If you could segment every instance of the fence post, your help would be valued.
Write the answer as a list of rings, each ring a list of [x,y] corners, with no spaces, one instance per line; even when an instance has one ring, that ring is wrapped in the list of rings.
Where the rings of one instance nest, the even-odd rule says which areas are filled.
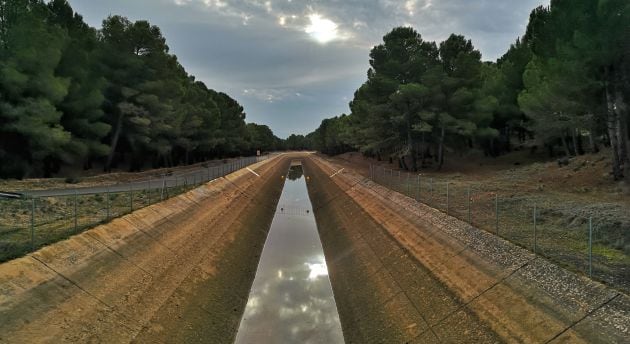
[[[471,217],[471,188],[472,187],[468,186],[467,194],[468,212],[468,223],[472,224]]]
[[[592,234],[593,230],[592,223],[592,217],[593,216],[589,217],[589,237],[588,241],[589,257],[589,277],[593,278],[592,277]]]
[[[497,236],[499,236],[499,202],[498,193],[495,193],[495,218],[496,216],[495,223],[495,227]]]
[[[448,216],[449,212],[449,207],[450,203],[449,194],[449,182],[446,182],[446,213]]]
[[[77,215],[78,217],[77,210],[77,202],[78,194],[77,196],[77,191],[75,188],[74,193],[74,224],[75,232],[79,231],[78,230],[78,222]]]
[[[30,221],[31,231],[31,250],[34,250],[35,246],[34,239],[34,228],[35,226],[34,222],[35,203],[36,201],[35,197],[32,197],[31,204],[31,217]]]
[[[109,220],[110,218],[110,193],[109,186],[107,186],[106,193],[106,220]]]
[[[535,203],[534,206],[533,215],[534,233],[534,253],[537,254],[537,207]]]
[[[163,176],[163,181],[161,190],[160,195],[160,201],[162,201],[163,200],[164,192],[166,185],[165,176]]]
[[[407,189],[407,193],[410,197],[411,196],[410,183],[410,175],[408,171],[407,173],[407,179],[406,183]]]

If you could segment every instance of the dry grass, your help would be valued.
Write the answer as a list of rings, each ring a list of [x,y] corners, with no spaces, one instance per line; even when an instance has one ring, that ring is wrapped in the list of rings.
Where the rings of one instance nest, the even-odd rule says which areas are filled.
[[[202,167],[215,166],[235,159],[226,159],[224,160],[215,160],[192,165],[167,168],[153,169],[141,172],[133,172],[115,171],[111,173],[104,173],[100,170],[76,171],[70,172],[66,171],[67,178],[35,178],[19,180],[13,179],[0,179],[0,190],[8,192],[19,192],[25,190],[41,190],[65,188],[72,188],[115,185],[113,184],[145,180],[152,178],[161,178],[162,175],[168,175],[174,172],[185,172],[194,170]]]
[[[141,208],[160,201],[161,190],[156,189],[148,191],[121,192],[117,193],[54,197],[41,197],[34,199],[0,200],[0,262],[19,257],[38,248],[63,239],[110,220],[128,213],[135,209]],[[170,188],[164,195],[170,197],[181,193],[191,187],[179,186]]]
[[[561,167],[554,161],[540,161],[541,157],[525,151],[519,151],[497,159],[484,158],[474,154],[470,156],[455,159],[441,171],[428,169],[417,173],[398,172],[393,165],[365,158],[356,153],[347,153],[334,159],[368,176],[370,164],[378,165],[376,176],[378,182],[463,220],[469,221],[476,227],[497,234],[513,242],[538,253],[572,270],[589,274],[589,220],[592,220],[592,276],[616,287],[626,288],[630,283],[630,205],[624,184],[613,181],[609,175],[610,163],[607,152],[594,155],[587,155],[572,159],[568,166]],[[536,208],[536,224],[534,227],[534,208]],[[498,199],[498,228],[497,223],[497,195]]]

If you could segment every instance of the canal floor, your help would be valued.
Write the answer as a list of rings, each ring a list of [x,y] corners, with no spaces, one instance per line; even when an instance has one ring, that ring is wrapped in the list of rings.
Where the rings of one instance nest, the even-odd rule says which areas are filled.
[[[319,236],[301,165],[292,164],[264,247],[253,284],[235,342],[241,344],[262,343],[343,343],[343,336],[322,247]]]

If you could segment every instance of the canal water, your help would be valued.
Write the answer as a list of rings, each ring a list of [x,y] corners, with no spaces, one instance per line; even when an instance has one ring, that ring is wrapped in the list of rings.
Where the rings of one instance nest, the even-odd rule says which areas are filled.
[[[307,191],[306,181],[300,163],[293,162],[287,175],[285,185],[264,247],[245,311],[238,330],[235,342],[239,344],[278,343],[343,343],[343,336],[321,244]]]

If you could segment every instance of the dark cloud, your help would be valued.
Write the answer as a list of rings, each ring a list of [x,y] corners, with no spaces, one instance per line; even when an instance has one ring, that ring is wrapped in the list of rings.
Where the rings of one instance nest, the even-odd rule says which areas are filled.
[[[133,20],[145,19],[162,28],[171,48],[189,72],[213,88],[227,92],[244,105],[250,121],[267,124],[282,138],[292,133],[307,133],[313,130],[323,118],[348,112],[347,104],[356,89],[366,78],[369,51],[393,26],[412,25],[428,40],[442,41],[452,32],[462,34],[471,39],[486,60],[496,60],[516,38],[523,34],[530,11],[538,5],[548,4],[549,0],[418,0],[414,1],[376,0],[270,0],[69,0],[73,6],[91,25],[99,27],[103,18],[110,14],[122,14]]]

